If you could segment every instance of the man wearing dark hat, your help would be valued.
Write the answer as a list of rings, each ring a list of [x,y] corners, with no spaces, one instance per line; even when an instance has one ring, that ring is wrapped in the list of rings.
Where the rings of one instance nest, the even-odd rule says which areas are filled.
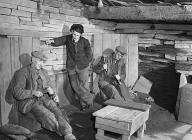
[[[12,89],[12,93],[15,98],[18,102],[18,108],[20,112],[24,114],[31,113],[32,113],[37,120],[37,121],[41,123],[42,127],[51,131],[53,131],[60,135],[64,136],[64,140],[74,140],[76,139],[74,135],[72,133],[72,129],[65,114],[63,114],[57,105],[58,101],[58,97],[56,93],[55,92],[55,86],[48,75],[46,70],[42,68],[47,59],[47,58],[42,52],[38,51],[34,51],[30,54],[32,55],[32,60],[31,64],[24,67],[15,72],[15,74],[13,80]]]
[[[93,69],[93,71],[99,75],[99,80],[98,85],[101,91],[106,97],[106,99],[107,99],[128,100],[132,98],[130,97],[126,86],[124,82],[124,81],[126,77],[126,69],[125,60],[124,56],[126,55],[126,50],[125,48],[121,46],[117,46],[114,52],[113,50],[108,48],[109,49],[104,50],[103,54],[97,64],[94,64]]]
[[[93,95],[91,94],[90,93],[88,85],[89,71],[89,65],[93,58],[93,54],[90,45],[89,41],[83,37],[82,36],[84,29],[82,25],[80,24],[73,24],[70,29],[70,30],[72,34],[65,36],[63,36],[49,40],[46,41],[46,44],[50,44],[52,46],[57,46],[66,45],[67,54],[67,58],[66,62],[67,70],[69,77],[70,83],[73,89],[78,96],[79,97],[82,108],[83,109],[87,108],[93,104]]]

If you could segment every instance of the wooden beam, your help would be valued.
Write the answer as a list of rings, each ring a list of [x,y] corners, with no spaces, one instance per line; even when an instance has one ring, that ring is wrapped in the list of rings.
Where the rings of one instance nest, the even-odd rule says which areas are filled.
[[[138,36],[135,34],[131,34],[127,35],[125,34],[121,34],[120,39],[120,45],[125,47],[127,51],[126,64],[126,77],[125,82],[128,87],[132,87],[135,83],[135,82],[138,78]]]
[[[93,19],[113,20],[117,20],[136,21],[152,21],[157,22],[162,21],[171,22],[175,22],[175,21],[183,23],[186,22],[191,23],[192,21],[192,6],[182,7],[181,7],[177,5],[167,6],[158,5],[154,6],[150,5],[145,5],[147,6],[139,6],[119,7],[105,7],[99,8],[90,6],[83,9],[83,15],[88,18]]]

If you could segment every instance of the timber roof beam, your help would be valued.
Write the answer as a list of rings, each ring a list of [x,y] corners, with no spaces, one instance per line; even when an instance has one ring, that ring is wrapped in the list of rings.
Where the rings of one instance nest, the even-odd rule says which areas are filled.
[[[175,5],[168,5],[164,6],[160,5],[146,5],[142,6],[138,5],[140,6],[117,7],[113,7],[115,6],[96,8],[98,7],[88,6],[84,7],[83,11],[83,15],[88,18],[91,19],[109,20],[114,21],[114,20],[120,22],[125,21],[129,21],[141,22],[145,21],[150,22],[154,22],[177,23],[192,23],[192,5],[181,5],[183,6]]]

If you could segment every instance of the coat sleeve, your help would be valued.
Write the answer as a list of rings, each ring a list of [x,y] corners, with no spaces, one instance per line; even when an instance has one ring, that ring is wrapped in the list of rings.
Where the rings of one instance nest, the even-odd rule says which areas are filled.
[[[126,75],[126,69],[125,60],[123,59],[121,59],[118,66],[119,66],[118,74],[120,75],[120,79],[123,81],[125,81]]]
[[[33,97],[32,92],[32,90],[29,90],[25,89],[26,85],[26,80],[27,82],[26,75],[27,77],[26,72],[20,70],[15,73],[15,78],[14,76],[15,83],[13,89],[13,96],[18,100],[23,100],[28,98],[32,98]]]
[[[84,46],[85,44],[84,48],[85,46],[85,54],[87,58],[88,61],[91,62],[93,58],[93,54],[89,41],[86,39]]]
[[[62,36],[60,37],[52,39],[54,40],[54,43],[51,43],[52,46],[58,46],[65,45],[67,40],[67,36]]]

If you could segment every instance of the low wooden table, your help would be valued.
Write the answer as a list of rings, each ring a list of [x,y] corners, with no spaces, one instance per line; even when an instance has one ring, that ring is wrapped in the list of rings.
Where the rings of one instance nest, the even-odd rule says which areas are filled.
[[[93,114],[96,118],[95,126],[97,129],[96,139],[99,140],[130,140],[131,135],[136,132],[137,133],[137,137],[143,138],[146,120],[147,122],[149,115],[149,109],[145,111],[130,109],[125,108],[109,105],[105,107],[93,113]],[[119,135],[118,137],[114,138],[112,135],[108,136],[107,137],[107,132],[112,132]]]

